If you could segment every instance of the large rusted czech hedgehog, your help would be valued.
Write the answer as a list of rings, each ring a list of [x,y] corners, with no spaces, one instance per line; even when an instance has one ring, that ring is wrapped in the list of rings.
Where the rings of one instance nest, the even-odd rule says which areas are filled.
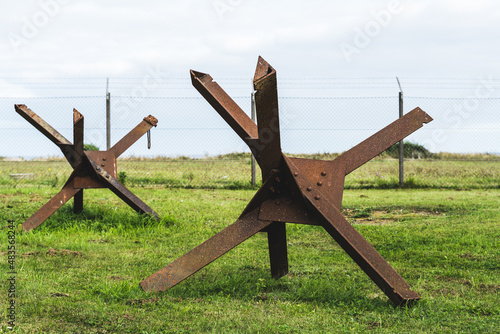
[[[281,152],[276,72],[265,60],[259,57],[254,79],[257,125],[247,115],[208,74],[191,71],[192,84],[250,148],[261,168],[263,184],[235,223],[226,228],[208,240],[141,282],[141,287],[148,291],[163,291],[177,284],[258,232],[267,232],[272,276],[278,278],[288,273],[286,222],[322,226],[396,305],[401,305],[420,299],[419,295],[410,289],[409,285],[388,263],[352,226],[340,213],[345,176],[433,119],[418,107],[332,161],[292,158]]]

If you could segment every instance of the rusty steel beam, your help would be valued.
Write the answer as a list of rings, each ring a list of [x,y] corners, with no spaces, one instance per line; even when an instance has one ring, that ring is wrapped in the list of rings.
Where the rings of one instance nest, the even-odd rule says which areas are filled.
[[[323,222],[323,226],[326,230],[346,252],[395,304],[399,305],[405,302],[416,300],[420,298],[414,291],[411,291],[408,284],[366,240],[354,228],[341,214],[338,208],[330,202],[324,194],[323,188],[312,182],[305,174],[302,169],[298,168],[291,159],[285,159],[290,175],[290,179],[293,176],[300,192],[307,201],[312,212],[316,212],[316,218]]]
[[[200,245],[144,280],[140,284],[143,290],[148,291],[164,291],[179,283],[216,259],[229,251],[270,224],[271,222],[257,219],[258,211],[254,210],[242,216],[234,223]]]
[[[148,116],[109,151],[84,151],[84,116],[75,109],[73,111],[73,130],[74,144],[72,144],[41,118],[24,105],[15,105],[15,109],[18,113],[59,147],[74,170],[70,177],[60,192],[27,220],[22,226],[27,231],[37,227],[72,197],[74,197],[73,211],[77,213],[83,210],[83,189],[98,188],[108,188],[137,212],[149,214],[159,221],[158,214],[120,183],[116,180],[117,174],[116,158],[148,131],[157,124],[157,119],[152,116]]]
[[[20,104],[15,106],[16,112],[20,115],[38,130],[42,133],[50,140],[58,146],[62,144],[68,145],[72,145],[70,141],[68,140],[36,114],[25,105]]]
[[[31,110],[25,105],[20,104],[15,106],[16,112],[31,124],[38,130],[59,147],[66,158],[72,167],[75,168],[79,162],[78,157],[75,151],[72,143],[63,136],[56,130],[35,113]]]
[[[96,173],[101,178],[101,182],[127,204],[136,211],[144,214],[148,214],[155,218],[156,220],[160,219],[157,213],[148,206],[123,185],[119,181],[93,160],[86,154],[89,162]]]
[[[83,189],[79,189],[79,190],[74,196],[74,200],[73,211],[76,215],[77,214],[83,211],[83,206],[84,196]]]
[[[207,74],[191,70],[190,72],[193,85],[207,101],[219,114],[247,145],[251,146],[252,151],[256,157],[259,152],[254,148],[253,142],[258,139],[259,134],[257,125],[252,120],[229,96],[212,78],[209,74]]]
[[[254,79],[258,120],[257,129],[248,117],[213,80],[208,74],[191,71],[193,84],[214,108],[250,147],[263,171],[263,185],[249,203],[237,222],[143,281],[140,286],[146,291],[163,291],[177,284],[251,236],[259,231],[268,233],[268,243],[272,276],[278,278],[288,273],[286,222],[322,226],[388,297],[395,305],[403,305],[419,299],[418,294],[410,289],[409,285],[372,246],[340,213],[345,176],[383,151],[432,120],[429,115],[417,108],[332,161],[292,158],[287,157],[281,152],[276,81],[276,71],[259,56]]]
[[[112,147],[111,147],[109,151],[112,152],[115,156],[117,158],[153,127],[157,126],[158,121],[154,116],[149,115],[149,116],[144,118],[142,122],[140,123]]]
[[[285,222],[275,221],[265,229],[268,235],[268,244],[270,261],[271,275],[274,278],[279,278],[287,274],[289,270],[288,265],[287,250],[286,227]]]
[[[346,175],[350,173],[376,156],[423,126],[423,124],[431,122],[433,119],[421,109],[417,107],[401,118],[400,118],[375,134],[354,147],[342,154],[339,158],[348,162],[346,169]]]
[[[75,159],[74,160],[76,165],[80,164],[82,159],[81,159],[84,152],[84,116],[75,109],[73,111],[73,143]]]
[[[253,148],[257,152],[256,158],[259,162],[262,172],[263,179],[267,178],[271,170],[279,167],[281,162],[281,153],[280,134],[276,71],[261,57],[259,57],[253,82],[255,93],[255,101],[257,116],[259,139],[258,145]]]
[[[75,189],[73,186],[74,173],[72,176],[58,194],[57,194],[45,204],[21,225],[25,231],[29,231],[37,227],[41,224],[69,200],[79,192],[79,189]]]
[[[261,168],[262,180],[266,179],[272,174],[273,170],[279,169],[282,161],[279,120],[277,81],[276,70],[259,55],[253,81],[255,96],[255,106],[257,115],[258,135],[258,139],[248,143],[252,151]],[[266,228],[269,252],[271,272],[272,277],[277,278],[284,276],[288,273],[288,256],[286,234],[286,224],[276,219],[271,225]]]

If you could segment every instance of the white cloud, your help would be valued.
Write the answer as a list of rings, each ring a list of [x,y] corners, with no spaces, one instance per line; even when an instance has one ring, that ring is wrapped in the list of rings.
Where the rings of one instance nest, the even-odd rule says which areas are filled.
[[[388,7],[392,1],[336,1],[318,0],[306,2],[296,0],[284,1],[244,0],[238,1],[220,0],[232,6],[221,19],[214,8],[212,0],[172,1],[82,1],[65,0],[66,4],[39,31],[35,37],[29,39],[19,54],[15,53],[7,37],[10,32],[20,34],[25,17],[30,18],[42,9],[38,1],[16,2],[3,2],[0,8],[0,61],[7,65],[0,71],[0,75],[92,75],[97,76],[120,75],[138,75],[147,66],[159,64],[182,76],[188,68],[208,67],[220,69],[230,75],[248,75],[258,54],[267,56],[275,61],[274,66],[289,71],[305,59],[309,62],[308,71],[311,76],[326,75],[383,75],[398,72],[402,75],[428,75],[461,73],[465,75],[489,72],[500,72],[497,57],[500,50],[495,36],[500,26],[500,4],[490,1],[421,1],[399,0],[403,9],[354,61],[348,65],[339,50],[340,43],[351,41],[357,29],[373,19],[371,13]]]

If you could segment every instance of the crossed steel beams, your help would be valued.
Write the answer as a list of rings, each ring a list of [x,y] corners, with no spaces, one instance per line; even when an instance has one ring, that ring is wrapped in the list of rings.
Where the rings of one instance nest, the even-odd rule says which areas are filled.
[[[70,199],[74,196],[74,212],[78,214],[83,208],[83,190],[93,188],[108,188],[137,212],[149,214],[159,220],[157,213],[144,203],[117,180],[117,172],[116,159],[143,135],[153,127],[157,125],[157,119],[151,115],[147,117],[108,151],[84,151],[84,118],[75,108],[73,112],[74,128],[73,126],[74,144],[69,141],[25,105],[15,105],[15,110],[32,125],[59,147],[74,170],[60,192],[56,195],[22,224],[23,229],[28,231],[39,226],[57,210]]]
[[[419,299],[418,294],[410,289],[408,284],[366,240],[362,237],[340,213],[345,176],[394,144],[432,120],[425,112],[417,108],[332,161],[291,158],[281,153],[276,72],[266,61],[259,57],[254,79],[254,83],[258,125],[253,122],[208,74],[191,71],[192,82],[195,87],[246,143],[254,154],[262,170],[263,184],[235,223],[141,282],[143,290],[163,291],[177,284],[258,232],[267,232],[272,276],[278,278],[288,273],[287,247],[285,222],[322,226],[395,304],[400,305]]]

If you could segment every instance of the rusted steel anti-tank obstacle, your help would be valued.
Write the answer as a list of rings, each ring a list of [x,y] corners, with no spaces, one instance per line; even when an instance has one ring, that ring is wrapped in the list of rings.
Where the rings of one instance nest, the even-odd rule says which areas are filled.
[[[73,126],[74,144],[68,140],[25,105],[15,105],[15,110],[19,114],[60,148],[65,157],[72,167],[73,171],[61,191],[50,200],[21,225],[26,232],[37,227],[41,224],[70,199],[74,197],[74,212],[77,213],[83,210],[83,189],[100,188],[108,188],[127,204],[139,213],[146,213],[158,220],[158,214],[148,206],[117,180],[117,158],[141,137],[153,127],[157,126],[157,119],[151,115],[147,117],[117,143],[107,151],[84,151],[84,117],[74,108],[73,113]]]
[[[288,273],[286,222],[322,226],[396,305],[402,305],[420,299],[419,295],[410,289],[409,285],[340,213],[345,176],[432,120],[428,114],[417,108],[331,161],[294,158],[288,157],[281,152],[276,71],[260,56],[254,78],[255,100],[258,124],[254,123],[247,115],[208,74],[191,71],[192,84],[201,94],[247,144],[261,167],[263,184],[240,216],[237,221],[205,242],[139,283],[145,291],[163,291],[169,289],[258,232],[267,232],[272,276],[278,278]]]

